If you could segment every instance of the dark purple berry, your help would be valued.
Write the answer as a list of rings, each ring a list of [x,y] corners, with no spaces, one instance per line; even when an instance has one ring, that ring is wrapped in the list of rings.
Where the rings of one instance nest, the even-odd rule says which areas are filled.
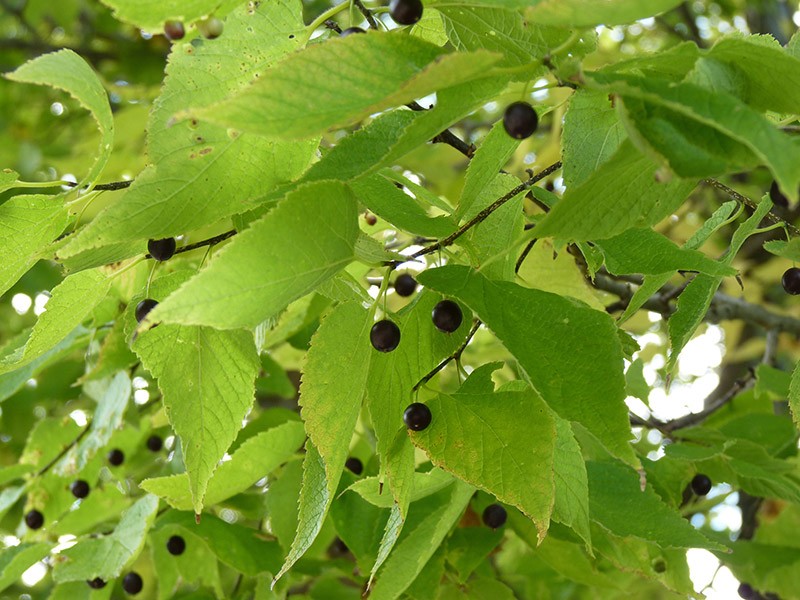
[[[146,440],[146,445],[149,450],[153,452],[158,452],[162,449],[163,445],[163,440],[160,436],[156,435],[152,435]]]
[[[143,589],[143,581],[140,575],[135,572],[129,572],[123,579],[122,586],[124,591],[132,595],[138,594]]]
[[[113,466],[120,466],[124,461],[124,453],[119,449],[115,448],[108,452],[107,457],[108,462]]]
[[[430,409],[423,403],[416,402],[408,406],[405,410],[403,416],[403,420],[408,429],[415,431],[420,431],[426,429],[430,424],[432,420],[432,415]]]
[[[710,492],[712,485],[711,479],[707,476],[703,474],[698,474],[691,480],[691,486],[692,490],[696,495],[700,496],[704,496]]]
[[[376,216],[376,215],[373,214],[368,212],[364,214],[364,217],[365,221],[368,225],[372,226],[376,225],[378,220]]]
[[[741,583],[737,590],[740,597],[746,600],[752,600],[756,598],[756,594],[752,586],[746,583]]]
[[[359,458],[353,457],[349,457],[345,463],[345,467],[355,474],[360,475],[363,471],[363,464]]]
[[[80,499],[86,498],[89,494],[90,490],[89,484],[84,480],[75,480],[70,486],[70,490],[74,497]]]
[[[106,583],[101,577],[97,577],[91,580],[87,580],[87,583],[91,589],[103,589],[106,585]]]
[[[182,39],[185,35],[185,29],[183,23],[179,21],[167,21],[164,25],[164,33],[167,38],[171,41],[176,41]]]
[[[363,34],[367,32],[363,29],[358,27],[351,27],[346,29],[341,32],[340,37],[346,37],[353,34]]]
[[[135,315],[137,322],[141,323],[153,308],[155,308],[159,303],[155,300],[147,298],[143,300],[137,304],[135,311]]]
[[[156,261],[165,261],[170,259],[175,254],[177,246],[175,238],[163,238],[165,239],[153,240],[154,239],[149,240],[147,246],[148,252]]]
[[[25,514],[24,519],[26,524],[29,529],[34,530],[38,530],[43,526],[44,522],[44,515],[39,511],[34,509]]]
[[[450,333],[454,332],[458,329],[462,322],[463,318],[462,312],[458,304],[450,300],[443,300],[436,305],[432,312],[432,320],[437,329],[443,332]]]
[[[781,282],[784,289],[788,294],[795,295],[800,294],[800,268],[792,267],[784,272]]]
[[[770,198],[775,205],[785,208],[788,208],[789,204],[788,198],[781,192],[777,183],[778,182],[773,181],[771,185],[769,190],[769,194]]]
[[[370,340],[373,347],[377,350],[383,352],[390,352],[396,349],[400,342],[400,331],[398,326],[390,320],[385,319],[375,323],[372,327],[370,333]]]
[[[526,102],[515,102],[508,106],[505,111],[503,119],[504,128],[511,137],[520,140],[529,137],[535,132],[538,125],[538,115],[531,105]]]
[[[168,539],[166,546],[169,553],[175,556],[181,555],[185,551],[186,545],[185,541],[183,537],[177,535],[173,535]]]
[[[392,19],[399,24],[404,25],[412,25],[416,23],[421,19],[423,12],[423,5],[421,0],[391,0],[389,10]]]
[[[402,297],[406,297],[410,296],[416,291],[417,283],[413,276],[404,272],[395,279],[394,286],[395,292]]]
[[[482,514],[482,522],[488,527],[492,529],[497,529],[505,524],[507,517],[507,512],[504,507],[498,504],[491,504],[485,508]]]

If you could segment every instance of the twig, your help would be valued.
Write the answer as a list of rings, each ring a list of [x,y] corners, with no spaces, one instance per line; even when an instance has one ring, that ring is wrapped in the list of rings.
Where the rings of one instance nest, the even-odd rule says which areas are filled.
[[[378,24],[371,11],[364,6],[361,0],[353,0],[353,4],[357,7],[367,21],[370,28],[375,30],[379,29]]]
[[[88,423],[75,439],[69,444],[53,459],[36,473],[36,477],[41,476],[49,470],[56,464],[74,447],[86,436],[90,429],[91,423]]]
[[[790,316],[777,314],[763,307],[718,291],[712,298],[711,306],[704,319],[709,322],[715,323],[723,320],[741,320],[761,327],[769,331],[790,333],[800,338],[800,320]],[[589,284],[598,289],[614,294],[624,301],[626,306],[634,294],[631,283],[617,280],[605,273],[600,272],[595,275],[594,281],[589,280]],[[665,317],[669,317],[675,312],[674,299],[672,286],[665,286],[662,293],[657,294],[646,301],[642,307]]]
[[[446,358],[427,374],[422,378],[412,387],[412,392],[418,391],[419,387],[425,384],[448,365],[453,360],[458,361],[473,337],[482,323],[480,320],[476,319],[466,337],[464,341],[454,353]]]
[[[133,180],[124,181],[112,182],[104,184],[98,184],[91,188],[91,191],[114,191],[128,188],[133,182]],[[74,182],[68,181],[63,181],[62,184],[71,187],[76,187],[78,184]]]
[[[199,248],[207,246],[212,246],[233,237],[238,232],[235,230],[230,230],[221,234],[195,243],[184,246],[176,250],[175,254],[186,252]],[[153,258],[150,254],[146,254],[145,259]]]
[[[449,246],[470,229],[483,221],[509,200],[515,197],[562,167],[561,161],[558,161],[537,174],[532,176],[526,181],[519,185],[484,209],[454,233],[440,241],[425,248],[411,255],[412,259],[432,253],[442,248]]]
[[[740,193],[717,180],[712,178],[702,180],[707,184],[725,193],[735,200],[745,205],[754,210],[758,207],[758,203]],[[774,224],[780,224],[785,227],[794,236],[800,236],[800,229],[782,219],[770,211],[764,218]]]
[[[459,138],[448,129],[445,129],[444,131],[435,136],[431,141],[435,143],[444,143],[449,145],[467,157],[471,159],[475,151],[475,146],[468,144]],[[415,101],[414,101],[406,105],[412,110],[419,112],[428,110]]]
[[[515,273],[518,273],[524,261],[525,260],[535,244],[538,239],[534,238],[528,243],[516,262],[515,269]]]
[[[330,19],[329,19],[324,22],[325,27],[332,30],[337,33],[340,34],[342,33],[342,29],[340,27],[334,20]]]

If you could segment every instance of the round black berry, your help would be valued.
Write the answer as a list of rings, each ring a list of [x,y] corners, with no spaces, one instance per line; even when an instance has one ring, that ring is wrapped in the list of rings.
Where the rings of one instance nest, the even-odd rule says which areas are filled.
[[[393,20],[399,24],[406,25],[412,25],[416,23],[421,19],[423,12],[423,5],[421,0],[392,0],[389,7],[390,14]]]
[[[710,492],[712,485],[711,479],[707,476],[703,474],[698,474],[691,480],[691,486],[692,490],[696,495],[700,496],[704,496]]]
[[[203,36],[209,39],[215,39],[222,35],[224,25],[220,18],[212,17],[203,21],[199,25],[199,29]]]
[[[137,322],[141,323],[145,318],[150,311],[158,305],[157,301],[148,298],[143,300],[137,304],[135,311],[135,315]]]
[[[181,555],[185,551],[186,545],[185,541],[183,537],[177,535],[173,535],[168,539],[166,546],[169,553],[175,556]]]
[[[177,245],[175,238],[164,238],[166,239],[153,240],[149,240],[147,246],[148,252],[156,261],[165,261],[171,258],[175,254]]]
[[[737,590],[740,597],[746,600],[751,600],[756,598],[756,593],[752,586],[746,583],[741,583]]]
[[[44,518],[43,514],[39,511],[34,509],[25,514],[24,519],[26,524],[29,529],[36,530],[40,529],[44,523]]]
[[[517,139],[524,139],[531,136],[535,132],[538,125],[538,115],[531,105],[526,102],[515,102],[508,106],[505,111],[503,119],[504,128],[511,137]]]
[[[353,34],[363,34],[367,32],[363,29],[358,27],[351,27],[346,29],[341,32],[340,37],[346,37]]]
[[[498,504],[491,504],[485,508],[482,514],[482,522],[488,527],[492,529],[497,529],[505,524],[507,517],[507,513],[504,507]]]
[[[349,457],[345,463],[345,467],[355,474],[360,475],[363,471],[363,464],[359,458],[353,457]]]
[[[404,272],[397,277],[394,283],[395,292],[402,297],[406,297],[410,296],[416,291],[417,283],[413,276]]]
[[[164,34],[170,41],[174,41],[182,39],[185,35],[185,29],[183,23],[179,21],[167,21],[164,25]]]
[[[784,272],[781,282],[784,289],[788,294],[795,295],[800,294],[800,268],[792,267]]]
[[[87,583],[91,589],[103,589],[106,585],[106,583],[101,577],[97,577],[91,580],[87,580]]]
[[[146,445],[149,450],[153,452],[158,452],[162,449],[163,445],[163,440],[160,436],[156,435],[152,435],[146,440]]]
[[[778,182],[773,181],[771,185],[769,190],[769,194],[770,198],[775,205],[785,208],[788,208],[789,204],[788,198],[781,192],[777,183]]]
[[[90,490],[89,484],[84,480],[75,480],[70,486],[70,490],[74,497],[80,499],[86,498],[89,494]]]
[[[138,594],[143,589],[143,581],[140,575],[135,572],[129,572],[123,579],[122,586],[124,591],[132,595]]]
[[[124,461],[124,453],[119,449],[115,448],[108,452],[107,457],[108,462],[113,466],[120,466]]]
[[[437,329],[443,332],[451,333],[457,330],[462,323],[463,317],[460,307],[454,302],[450,300],[443,300],[436,305],[432,312],[432,320]]]
[[[390,320],[385,319],[375,323],[371,329],[370,334],[370,340],[373,347],[382,352],[390,352],[396,349],[400,342],[400,331],[397,325]]]
[[[425,429],[431,424],[432,416],[430,409],[423,403],[416,402],[408,406],[405,410],[403,416],[403,420],[408,429],[415,431],[420,431]]]

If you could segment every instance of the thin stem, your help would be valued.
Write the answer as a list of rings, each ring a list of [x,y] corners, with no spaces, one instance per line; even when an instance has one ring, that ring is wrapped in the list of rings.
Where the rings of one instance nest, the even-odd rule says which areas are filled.
[[[530,240],[521,254],[518,259],[515,266],[515,273],[518,273],[524,261],[527,257],[530,252],[533,248],[537,240],[535,237],[534,239]]]
[[[488,218],[491,214],[510,200],[561,168],[562,162],[558,161],[519,185],[484,209],[454,233],[440,241],[425,248],[411,255],[412,258],[417,258],[421,256],[426,255],[453,244],[456,240],[473,227]]]
[[[305,41],[308,41],[313,33],[328,20],[332,17],[341,12],[349,7],[349,2],[342,2],[342,3],[327,10],[320,15],[305,28]]]
[[[364,6],[361,0],[352,0],[352,2],[358,9],[362,14],[367,21],[370,28],[375,30],[379,29],[378,24],[371,11]]]
[[[464,341],[454,353],[443,360],[433,369],[416,383],[412,389],[412,393],[416,392],[420,387],[424,385],[443,369],[452,361],[459,362],[461,356],[469,343],[481,325],[481,321],[476,319],[466,337]]]

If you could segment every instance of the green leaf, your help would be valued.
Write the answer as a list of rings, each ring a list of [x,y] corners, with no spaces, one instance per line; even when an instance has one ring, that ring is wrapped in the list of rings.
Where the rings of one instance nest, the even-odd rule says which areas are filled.
[[[180,440],[195,512],[199,514],[202,510],[207,483],[242,426],[242,421],[252,407],[255,389],[255,379],[260,366],[252,334],[244,331],[221,331],[208,327],[164,325],[140,334],[132,347],[143,363],[158,381],[168,419]]]
[[[520,142],[508,135],[500,119],[491,129],[473,156],[468,167],[460,200],[455,216],[458,219],[465,219],[465,214],[473,214],[472,207],[479,198],[482,192],[496,177],[498,172],[503,168],[519,146]]]
[[[773,400],[782,399],[789,397],[792,388],[793,374],[770,366],[762,363],[756,367],[756,381],[754,390],[756,397]]]
[[[134,183],[122,197],[92,220],[58,255],[63,258],[72,257],[89,248],[120,243],[124,240],[156,239],[179,235],[249,209],[255,201],[279,185],[295,179],[310,164],[317,146],[315,141],[303,143],[278,143],[255,136],[237,133],[205,121],[176,120],[175,115],[179,111],[207,106],[228,97],[238,89],[245,87],[267,67],[299,47],[303,27],[300,3],[290,0],[259,2],[251,9],[245,2],[226,20],[224,34],[219,39],[175,44],[170,55],[161,95],[156,100],[149,118],[147,144],[150,166],[137,176]]]
[[[446,216],[431,217],[421,205],[418,200],[411,197],[381,174],[374,174],[354,181],[348,184],[358,199],[372,212],[401,229],[414,234],[429,237],[444,237],[455,231],[455,225],[452,219]]]
[[[452,483],[454,477],[442,469],[436,468],[424,473],[414,472],[413,491],[410,498],[410,502],[414,502],[437,492]],[[357,481],[346,489],[355,493],[374,506],[382,508],[391,508],[395,502],[390,494],[382,493],[379,477],[366,477]]]
[[[635,292],[624,312],[618,319],[619,324],[623,323],[631,317],[672,277],[673,272],[646,276],[643,282]],[[729,201],[720,206],[712,215],[692,236],[682,247],[691,250],[695,250],[701,247],[704,242],[730,218],[737,206],[736,201]]]
[[[205,504],[209,506],[221,502],[246,490],[256,482],[286,461],[300,448],[305,434],[301,422],[290,421],[254,436],[241,445],[228,461],[222,463],[209,482],[205,495]],[[194,506],[187,475],[183,473],[171,476],[147,479],[142,482],[140,487],[151,493],[161,497],[174,508],[181,510],[191,510]]]
[[[590,78],[604,90],[618,94],[622,97],[629,121],[629,134],[635,134],[634,141],[643,151],[658,153],[659,159],[681,177],[701,177],[717,175],[733,170],[751,168],[761,165],[768,167],[788,197],[797,200],[800,183],[800,145],[791,137],[783,133],[761,114],[727,93],[707,89],[688,82],[677,84],[631,75],[595,73]]]
[[[111,288],[112,280],[99,270],[89,270],[70,275],[53,289],[45,311],[39,317],[24,348],[9,356],[5,356],[0,363],[0,374],[23,367],[48,352],[64,340],[88,317],[91,312],[106,296]]]
[[[238,95],[197,113],[200,117],[250,133],[281,139],[306,139],[336,127],[344,127],[387,108],[401,105],[439,90],[486,76],[488,70],[500,58],[497,54],[486,52],[444,54],[440,48],[418,38],[391,33],[371,32],[369,36],[350,36],[311,46],[304,51],[296,53],[268,71],[251,86]],[[376,55],[380,57],[380,69],[374,63]],[[332,72],[338,73],[338,77],[329,77]]]
[[[68,214],[61,201],[52,196],[38,195],[20,195],[8,199],[0,205],[0,295],[4,295],[34,264],[41,254],[43,248],[55,239],[63,231],[67,224]]]
[[[275,317],[292,301],[303,296],[334,275],[353,259],[358,229],[356,202],[344,185],[333,182],[321,182],[302,187],[291,193],[275,208],[219,251],[207,267],[155,308],[148,316],[148,321],[210,326],[225,329],[252,327],[269,318]]]
[[[721,278],[700,274],[688,284],[678,298],[676,312],[670,317],[668,324],[671,350],[667,365],[667,370],[672,371],[676,364],[680,352],[692,336],[708,312],[713,298],[721,283]],[[738,228],[731,238],[730,247],[727,254],[721,262],[730,266],[746,240],[757,231],[762,220],[772,207],[770,198],[764,197],[752,215]]]
[[[736,270],[725,264],[710,258],[698,251],[679,247],[663,235],[651,229],[631,229],[614,237],[596,242],[605,257],[605,263],[608,271],[615,275],[636,273],[649,274],[660,274],[681,270],[696,271],[710,275],[722,277],[736,274]]]
[[[305,553],[310,547],[322,528],[324,518],[330,507],[333,497],[328,487],[327,477],[323,460],[313,443],[309,440],[306,444],[306,453],[303,464],[303,478],[298,508],[298,522],[296,534],[282,567],[273,580],[279,580]]]
[[[273,572],[280,566],[281,552],[277,542],[265,540],[257,530],[240,524],[228,523],[212,515],[204,515],[200,523],[196,523],[194,516],[185,512],[169,511],[157,524],[158,529],[180,526],[183,532],[189,532],[201,538],[221,561],[239,572],[251,577],[266,572]]]
[[[594,0],[540,0],[532,7],[527,9],[526,17],[532,21],[540,24],[573,27],[593,27],[599,25],[611,26],[624,24],[648,17],[652,17],[669,10],[680,4],[680,0],[613,0],[601,2]]]
[[[710,540],[694,528],[678,513],[669,508],[649,486],[642,491],[637,472],[618,464],[590,461],[586,463],[589,481],[590,512],[591,518],[616,535],[633,537],[654,542],[663,547],[690,548],[704,548],[710,550],[719,550],[725,548]]]
[[[535,20],[524,22],[522,16],[519,12],[495,6],[476,6],[462,0],[453,2],[438,1],[436,8],[442,15],[447,36],[456,48],[461,51],[473,51],[481,49],[499,53],[504,57],[500,65],[509,67],[532,66],[523,73],[510,72],[511,76],[525,79],[534,77],[545,69],[540,61],[549,51],[562,43],[569,35],[569,31],[544,28]]]
[[[578,241],[609,238],[634,227],[646,227],[654,224],[673,213],[682,203],[695,186],[695,182],[676,178],[666,183],[659,183],[655,176],[658,168],[655,162],[637,152],[630,141],[625,141],[610,159],[581,184],[568,190],[563,197],[537,226],[534,230],[535,237],[553,237]]]
[[[534,388],[551,408],[563,418],[580,422],[614,454],[632,465],[638,466],[638,460],[628,442],[631,436],[625,399],[622,347],[611,317],[574,300],[546,292],[524,288],[512,283],[491,281],[465,267],[449,266],[424,272],[417,277],[423,285],[456,297],[468,304],[513,354],[527,374]],[[518,319],[524,313],[525,319]]]
[[[61,551],[60,556],[63,560],[56,563],[53,572],[53,577],[57,584],[70,581],[89,580],[99,577],[106,581],[116,578],[134,561],[144,546],[145,538],[155,518],[159,500],[154,495],[146,495],[125,512],[117,526],[111,534],[97,538],[84,538],[72,547]]]
[[[15,583],[28,568],[48,555],[51,549],[51,544],[45,542],[29,543],[27,542],[0,550],[0,591],[4,590]]]
[[[553,507],[553,519],[558,522],[570,527],[584,540],[588,552],[591,553],[591,539],[589,517],[589,497],[588,480],[585,464],[580,446],[574,436],[570,423],[563,419],[555,417],[556,435],[554,461],[555,503]]]
[[[132,392],[130,378],[126,372],[119,372],[102,385],[102,392],[92,418],[88,434],[76,446],[72,447],[56,467],[55,472],[61,475],[71,475],[81,471],[94,456],[101,450],[105,448],[114,432],[122,425],[122,419]]]
[[[787,52],[776,39],[769,35],[746,35],[735,32],[721,39],[707,52],[707,56],[725,64],[746,81],[741,98],[745,103],[755,108],[793,114],[800,112],[800,59]],[[783,92],[776,94],[777,88]]]
[[[52,364],[57,362],[80,347],[84,347],[89,340],[87,330],[82,327],[78,327],[71,332],[58,344],[37,358],[31,361],[25,366],[0,375],[0,402],[9,398],[25,385],[27,381]],[[13,348],[7,347],[3,348],[2,357],[8,356],[7,351],[14,350],[21,348],[24,341],[20,341],[20,346]],[[28,335],[23,334],[26,340]],[[2,364],[2,358],[0,358],[0,364]],[[14,340],[9,344],[14,344]]]
[[[795,262],[800,261],[800,238],[794,237],[787,241],[783,240],[771,240],[764,243],[764,249],[773,254]]]
[[[792,373],[791,381],[789,389],[788,400],[794,422],[800,429],[800,362],[798,362]]]
[[[215,9],[220,5],[220,0],[102,0],[103,3],[113,9],[115,17],[152,33],[161,31],[165,21],[172,20],[185,21],[187,25],[203,16],[214,13]],[[285,0],[279,0],[283,3],[288,4]],[[228,34],[227,25],[224,33]]]
[[[69,49],[63,49],[56,52],[46,54],[29,61],[5,77],[13,81],[49,86],[67,92],[91,113],[99,128],[101,136],[98,155],[94,163],[78,186],[93,184],[102,172],[110,156],[114,138],[114,122],[107,94],[98,76],[85,60]]]
[[[223,598],[224,594],[221,588],[217,556],[212,551],[208,544],[198,533],[201,528],[205,529],[205,521],[214,518],[206,514],[198,527],[192,522],[192,527],[188,528],[172,523],[175,513],[170,512],[157,522],[150,534],[149,545],[154,565],[156,566],[156,575],[159,591],[159,600],[166,600],[174,597],[180,586],[185,585],[205,586],[215,591],[216,598]],[[178,559],[169,553],[166,546],[171,535],[179,535],[184,538],[186,545],[185,551]]]
[[[310,441],[324,466],[327,489],[325,493],[327,500],[323,511],[313,513],[319,521],[313,529],[321,528],[332,499],[337,489],[360,410],[366,384],[372,350],[369,341],[369,332],[372,322],[370,314],[357,303],[338,305],[323,320],[313,338],[303,366],[300,393],[301,412]],[[334,354],[350,367],[343,372],[331,367],[330,357]]]
[[[565,117],[562,138],[563,174],[564,182],[568,188],[582,184],[604,163],[610,159],[628,136],[607,93],[585,90],[581,90],[572,95]]]
[[[409,525],[404,536],[400,538],[394,550],[378,573],[378,578],[370,593],[370,598],[374,600],[395,600],[410,585],[443,541],[446,535],[461,516],[474,492],[474,488],[457,480],[453,484],[441,492],[415,505],[412,511],[424,512],[421,519],[415,514],[409,517]]]
[[[433,416],[432,424],[422,431],[411,434],[413,443],[424,450],[434,464],[454,474],[460,479],[492,494],[499,500],[517,507],[537,524],[540,541],[546,535],[554,502],[555,487],[553,471],[556,440],[555,422],[548,408],[536,393],[530,389],[524,392],[497,392],[489,394],[441,394],[427,402]],[[531,428],[537,432],[535,436],[530,435]]]

